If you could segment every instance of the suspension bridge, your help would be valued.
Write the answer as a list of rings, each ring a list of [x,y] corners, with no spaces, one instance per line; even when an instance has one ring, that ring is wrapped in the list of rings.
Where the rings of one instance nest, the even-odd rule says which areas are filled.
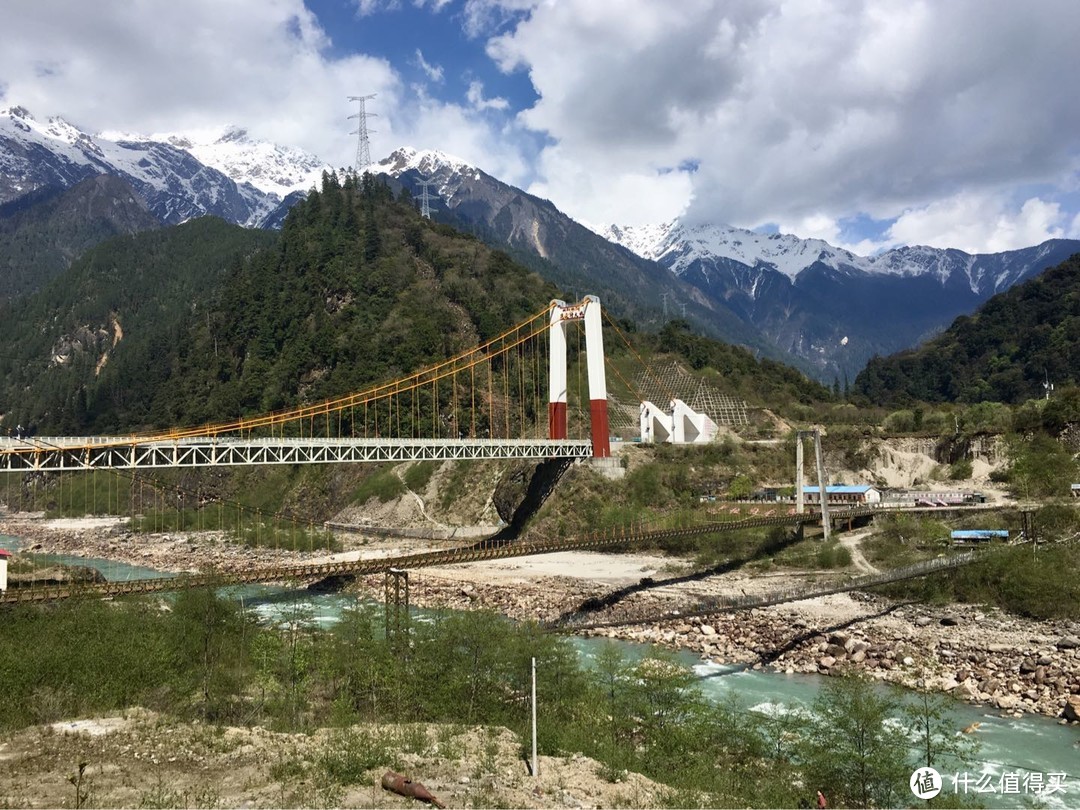
[[[0,440],[0,472],[131,470],[226,466],[314,464],[395,461],[609,457],[610,452],[601,304],[593,295],[574,305],[555,300],[539,312],[484,343],[412,374],[342,397],[282,411],[225,422],[124,437],[25,437],[21,434]],[[568,437],[567,325],[581,324],[588,372],[588,438]],[[542,400],[546,392],[548,420],[544,430]]]
[[[12,436],[0,438],[0,473],[6,473],[7,502],[47,506],[68,514],[129,514],[129,526],[136,531],[220,530],[250,545],[313,551],[316,546],[332,549],[332,536],[311,517],[256,508],[223,498],[213,485],[180,486],[180,478],[161,479],[155,472],[201,468],[426,461],[602,459],[610,456],[608,404],[601,304],[594,295],[572,304],[558,300],[490,339],[422,369],[345,396],[235,420],[127,436],[27,436],[21,428]],[[410,559],[278,568],[227,574],[227,582],[258,582],[313,578],[398,565],[423,565],[449,561],[541,552],[546,546],[519,545],[512,550],[504,545],[453,550]],[[98,593],[148,592],[164,583],[108,583]],[[589,548],[608,541],[589,536],[549,548]],[[87,591],[85,585],[51,591],[36,589],[46,599]],[[210,573],[189,583],[222,579],[222,573]],[[569,356],[577,369],[576,387],[571,385]],[[38,598],[12,592],[6,598]],[[568,407],[572,388],[577,409]]]

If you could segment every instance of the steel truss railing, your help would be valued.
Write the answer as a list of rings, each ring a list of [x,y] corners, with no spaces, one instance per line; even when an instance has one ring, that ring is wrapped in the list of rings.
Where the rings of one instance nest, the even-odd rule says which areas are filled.
[[[231,438],[189,439],[150,442],[110,437],[44,437],[23,440],[6,438],[0,439],[0,472],[61,471],[84,471],[96,469],[140,469],[259,465],[330,464],[343,463],[509,459],[538,460],[552,458],[584,458],[592,455],[591,440],[479,439],[457,440],[421,439],[323,439],[301,438],[237,439]]]

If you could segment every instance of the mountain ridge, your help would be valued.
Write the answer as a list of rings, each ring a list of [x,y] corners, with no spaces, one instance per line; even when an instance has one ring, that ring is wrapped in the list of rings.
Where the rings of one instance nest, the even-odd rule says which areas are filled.
[[[0,110],[0,204],[11,202],[29,193],[53,186],[67,188],[93,175],[110,174],[122,178],[135,189],[162,224],[177,224],[192,218],[211,214],[246,227],[256,227],[274,217],[283,200],[278,194],[260,190],[245,179],[238,182],[219,170],[200,161],[191,152],[172,144],[155,141],[147,138],[116,141],[86,133],[58,116],[39,122],[25,107],[15,106]]]

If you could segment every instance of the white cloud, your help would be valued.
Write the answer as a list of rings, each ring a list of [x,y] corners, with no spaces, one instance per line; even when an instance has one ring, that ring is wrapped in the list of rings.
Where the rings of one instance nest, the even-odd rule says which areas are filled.
[[[594,167],[587,171],[557,146],[543,150],[538,173],[545,179],[534,183],[526,189],[534,195],[554,201],[561,209],[582,223],[597,230],[611,224],[626,225],[641,225],[671,221],[685,209],[691,194],[691,182],[686,172],[669,172],[662,174],[652,171],[635,172],[625,171],[607,173]]]
[[[503,97],[485,98],[483,94],[483,83],[479,81],[475,80],[470,82],[466,96],[467,100],[472,108],[476,110],[485,110],[489,109],[498,110],[505,110],[509,108],[509,102]]]
[[[905,211],[890,228],[888,237],[897,243],[957,248],[972,253],[997,252],[1030,246],[1052,238],[1065,236],[1063,226],[1066,220],[1058,204],[1031,197],[1016,208],[997,196],[962,193],[917,209]]]
[[[1080,239],[1080,213],[1077,213],[1073,218],[1065,234],[1065,238]]]
[[[401,7],[400,0],[354,0],[357,10],[358,15],[363,16],[367,16],[378,12],[395,10]]]
[[[434,82],[442,82],[444,78],[444,72],[442,67],[438,65],[434,65],[427,62],[424,57],[421,50],[417,47],[416,52],[416,63],[425,74]]]
[[[466,0],[463,9],[464,30],[469,37],[487,36],[497,33],[524,14],[529,12],[538,4],[539,0]]]
[[[466,0],[407,0],[436,14],[449,9],[501,70],[526,73],[538,97],[529,109],[517,111],[511,89],[484,97],[496,84],[476,71],[460,104],[440,101],[403,81],[395,63],[361,54],[343,56],[302,0],[186,0],[182,3],[20,1],[6,4],[0,35],[0,102],[23,104],[39,117],[60,113],[88,130],[168,131],[242,124],[254,135],[306,148],[335,165],[348,165],[355,147],[346,96],[374,94],[373,157],[406,143],[456,153],[507,181],[525,184],[582,221],[633,224],[669,220],[685,209],[689,219],[753,227],[778,222],[784,230],[840,242],[854,216],[897,221],[885,238],[845,246],[863,253],[900,241],[943,244],[981,251],[1031,244],[1050,234],[1080,236],[1076,167],[1080,156],[1080,98],[1065,79],[1080,74],[1080,5],[1073,0],[818,0],[796,4],[777,0]],[[414,45],[401,49],[435,83],[452,54]],[[358,14],[402,8],[406,0],[351,0]]]

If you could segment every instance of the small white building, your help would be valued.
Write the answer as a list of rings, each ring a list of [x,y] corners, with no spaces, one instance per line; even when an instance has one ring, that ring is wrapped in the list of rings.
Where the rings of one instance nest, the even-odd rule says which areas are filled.
[[[718,432],[717,424],[706,414],[696,412],[681,399],[672,399],[667,410],[662,409],[648,401],[643,402],[640,409],[640,434],[642,443],[659,443],[668,442],[676,444],[693,443],[707,443],[714,440]]]
[[[831,505],[860,505],[880,503],[882,499],[880,490],[868,485],[831,485],[826,487],[827,503]],[[820,503],[820,487],[803,487],[805,502],[809,504]]]
[[[11,552],[4,549],[0,549],[0,592],[6,592],[7,588],[7,573],[8,559],[12,556]]]

